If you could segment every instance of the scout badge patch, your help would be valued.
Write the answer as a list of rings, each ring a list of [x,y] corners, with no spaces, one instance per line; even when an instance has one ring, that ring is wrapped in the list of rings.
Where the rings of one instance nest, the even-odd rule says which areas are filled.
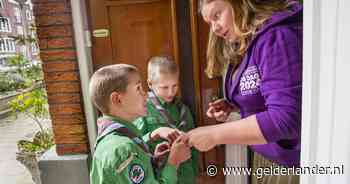
[[[133,184],[139,184],[143,183],[143,182],[145,178],[145,174],[144,170],[141,165],[135,164],[136,165],[132,165],[129,172],[129,176],[130,182],[131,180]]]

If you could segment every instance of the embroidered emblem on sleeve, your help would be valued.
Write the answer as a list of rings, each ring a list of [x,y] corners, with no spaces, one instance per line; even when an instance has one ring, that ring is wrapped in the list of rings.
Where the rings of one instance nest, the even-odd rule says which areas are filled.
[[[131,166],[129,173],[129,177],[130,181],[134,184],[139,184],[143,183],[143,182],[145,178],[145,172],[141,165],[137,164],[135,164]]]
[[[117,171],[118,174],[122,172],[131,162],[137,154],[135,153],[131,153],[131,154],[128,159],[127,159],[122,163],[120,164],[116,171]]]

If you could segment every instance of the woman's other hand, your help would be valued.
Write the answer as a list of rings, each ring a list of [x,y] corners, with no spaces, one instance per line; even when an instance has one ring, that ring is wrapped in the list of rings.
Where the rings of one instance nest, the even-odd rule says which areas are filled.
[[[209,107],[206,114],[210,118],[215,118],[217,121],[224,122],[226,121],[230,114],[232,112],[235,110],[239,110],[235,107],[232,107],[226,100],[222,98],[209,103]]]

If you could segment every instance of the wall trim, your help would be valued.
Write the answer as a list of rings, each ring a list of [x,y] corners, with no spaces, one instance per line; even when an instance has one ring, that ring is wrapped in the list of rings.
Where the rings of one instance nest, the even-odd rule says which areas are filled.
[[[94,151],[94,145],[97,135],[96,118],[97,120],[97,112],[92,103],[89,97],[89,85],[90,77],[93,72],[93,67],[90,46],[91,48],[90,38],[87,21],[86,5],[84,0],[71,0],[72,13],[73,21],[74,35],[77,52],[78,61],[81,86],[83,98],[84,109],[87,125],[90,150],[92,154]]]

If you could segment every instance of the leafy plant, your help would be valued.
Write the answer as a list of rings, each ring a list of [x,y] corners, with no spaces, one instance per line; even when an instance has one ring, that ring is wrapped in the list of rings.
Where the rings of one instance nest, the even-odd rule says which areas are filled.
[[[43,80],[43,76],[42,69],[40,64],[33,64],[26,59],[23,55],[17,55],[7,59],[7,65],[12,68],[12,70],[8,72],[1,72],[0,75],[0,92],[6,92],[11,91],[28,88]]]
[[[18,150],[25,153],[41,153],[46,150],[50,148],[54,144],[53,135],[51,131],[44,128],[42,124],[43,120],[48,118],[47,101],[47,97],[44,90],[41,86],[40,88],[34,88],[32,91],[19,95],[14,99],[9,102],[11,108],[16,117],[19,112],[24,114],[35,122],[40,129],[33,138],[33,141],[24,140],[20,140],[17,142]]]
[[[19,75],[16,73],[0,73],[0,92],[4,92],[13,91],[18,89],[22,89],[28,87],[28,84],[27,84],[25,79],[20,75]]]
[[[16,44],[21,45],[26,45],[26,43],[30,43],[29,44],[33,43],[37,43],[37,39],[35,37],[29,36],[28,37],[24,36],[15,36],[13,37],[16,43]],[[32,29],[31,29],[29,30],[34,30]]]
[[[18,150],[23,153],[41,153],[47,150],[52,146],[54,145],[53,136],[52,132],[50,130],[46,130],[44,131],[40,131],[36,133],[33,139],[33,141],[23,140],[18,141],[17,144]]]
[[[46,91],[44,89],[42,85],[43,75],[41,67],[39,64],[35,65],[30,62],[22,55],[16,55],[18,56],[11,57],[8,61],[8,65],[14,68],[13,74],[16,74],[24,79],[24,87],[26,87],[26,91],[19,95],[8,103],[15,117],[17,117],[17,114],[21,113],[33,120],[40,129],[34,136],[32,141],[26,140],[21,140],[17,142],[18,150],[25,153],[39,153],[44,151],[50,148],[54,144],[52,132],[44,128],[43,123],[42,125],[43,120],[48,118],[47,99]]]
[[[15,72],[19,74],[25,78],[27,78],[34,81],[41,80],[43,79],[42,69],[40,64],[34,64],[32,63],[23,56],[23,55],[20,54],[9,58],[7,62],[8,66],[13,66]]]
[[[16,115],[19,113],[23,113],[37,124],[40,129],[40,131],[44,131],[43,125],[42,125],[41,121],[46,118],[48,117],[47,102],[47,97],[45,91],[41,88],[36,88],[38,89],[33,89],[32,91],[18,95],[17,97],[9,102],[9,104],[14,114]]]

